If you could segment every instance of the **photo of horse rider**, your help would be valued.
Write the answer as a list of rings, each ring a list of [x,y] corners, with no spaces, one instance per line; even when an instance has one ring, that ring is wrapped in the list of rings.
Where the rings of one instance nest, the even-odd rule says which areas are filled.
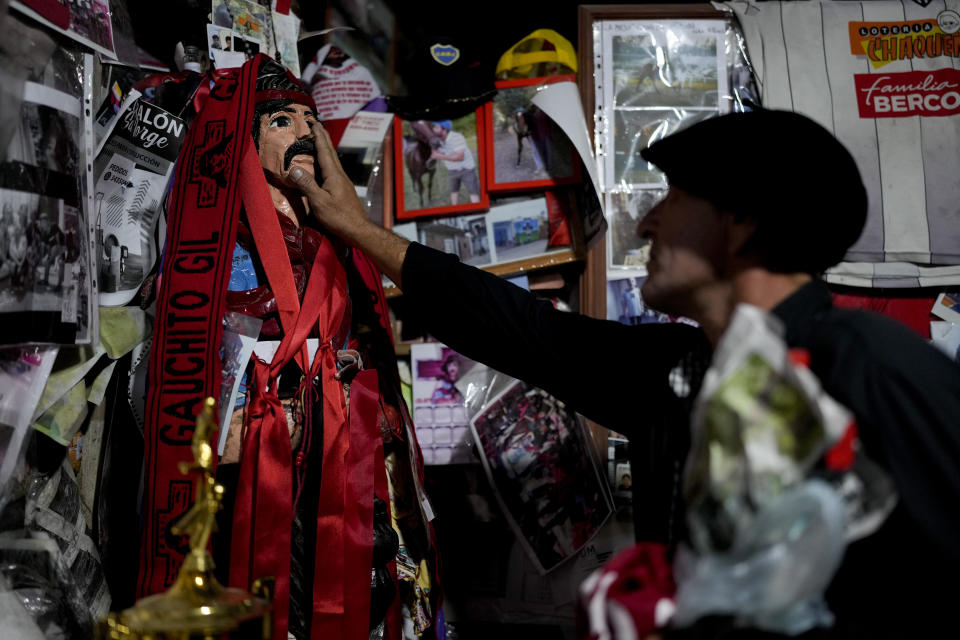
[[[579,166],[571,144],[564,133],[542,109],[531,102],[539,87],[571,76],[502,81],[497,83],[499,91],[487,108],[487,129],[489,169],[492,179],[491,190],[513,190],[526,187],[535,188],[572,181],[579,177]]]
[[[398,218],[411,217],[456,211],[478,210],[487,208],[489,199],[483,186],[482,134],[478,129],[478,122],[482,121],[480,110],[455,119],[399,121],[395,132],[397,162],[402,170],[403,182],[397,181]]]

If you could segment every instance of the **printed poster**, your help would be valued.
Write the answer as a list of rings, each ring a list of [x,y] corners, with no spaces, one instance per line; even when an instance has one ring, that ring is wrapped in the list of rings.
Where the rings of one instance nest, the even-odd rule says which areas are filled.
[[[577,415],[555,398],[521,381],[516,381],[481,408],[471,420],[471,426],[481,453],[481,461],[504,513],[519,541],[541,574],[549,572],[577,554],[597,533],[613,512],[610,489],[591,453],[588,437]]]
[[[134,296],[157,260],[158,248],[154,235],[161,207],[179,150],[186,134],[186,124],[182,119],[144,100],[135,91],[130,94],[103,143],[95,162],[95,225],[100,284],[100,305],[117,306],[127,304]]]
[[[411,344],[411,365],[413,376],[412,392],[413,402],[412,406],[414,427],[426,465],[475,462],[476,458],[471,449],[473,441],[469,426],[467,402],[485,382],[488,367],[469,359],[440,343]]]

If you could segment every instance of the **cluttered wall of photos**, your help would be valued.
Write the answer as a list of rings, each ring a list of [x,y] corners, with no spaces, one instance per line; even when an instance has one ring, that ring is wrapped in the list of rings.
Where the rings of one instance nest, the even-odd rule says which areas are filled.
[[[487,132],[486,138],[487,188],[492,192],[515,191],[542,189],[558,185],[575,183],[580,180],[580,164],[576,151],[564,131],[542,110],[531,101],[540,89],[552,83],[576,81],[573,75],[560,75],[548,77],[501,81],[495,83],[499,93],[484,107]]]
[[[483,210],[489,208],[489,196],[485,186],[485,179],[483,109],[479,108],[474,112],[455,119],[434,121],[422,120],[409,121],[396,118],[394,125],[394,143],[396,174],[396,217],[401,220],[425,216]]]

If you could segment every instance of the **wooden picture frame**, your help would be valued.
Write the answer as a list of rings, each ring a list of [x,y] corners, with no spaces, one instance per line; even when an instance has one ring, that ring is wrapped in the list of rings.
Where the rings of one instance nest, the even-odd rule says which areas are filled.
[[[579,182],[581,178],[579,157],[573,145],[559,127],[531,101],[538,87],[564,81],[576,81],[574,74],[500,81],[495,83],[498,90],[497,95],[485,105],[487,187],[490,192],[537,190]]]
[[[460,118],[433,122],[424,120],[407,121],[395,116],[393,132],[395,167],[396,216],[399,221],[423,217],[485,210],[489,208],[489,195],[485,186],[485,133],[483,107]],[[462,174],[452,179],[449,168],[464,162],[433,157],[436,152],[443,151],[444,138],[456,134],[464,139],[458,143],[454,138],[453,143],[460,147],[465,146],[468,154],[462,158],[473,158],[472,175],[469,167],[452,169]],[[458,190],[451,195],[451,185],[456,186]],[[441,129],[446,129],[449,133],[443,134]],[[478,193],[471,193],[474,186]]]

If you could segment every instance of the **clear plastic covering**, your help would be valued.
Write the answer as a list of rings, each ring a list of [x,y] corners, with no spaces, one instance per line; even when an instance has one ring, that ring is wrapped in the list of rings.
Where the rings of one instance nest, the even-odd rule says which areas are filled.
[[[613,512],[612,494],[582,418],[550,394],[470,359],[441,344],[436,342],[411,345],[411,364],[413,385],[411,405],[416,435],[426,464],[434,465],[480,461],[504,515],[524,551],[540,574],[549,572],[573,556],[589,542]]]
[[[726,112],[749,110],[757,104],[753,75],[746,53],[743,37],[735,21],[723,18],[710,19],[673,19],[598,21],[594,23],[595,148],[608,217],[608,269],[642,270],[645,263],[645,242],[635,236],[636,223],[666,194],[666,179],[660,170],[640,157],[640,151],[651,144],[694,123]],[[715,153],[722,163],[721,150],[704,149],[702,153]]]
[[[0,288],[0,310],[6,330],[0,340],[4,344],[44,343],[51,344],[88,344],[97,331],[93,292],[96,283],[90,268],[90,238],[88,222],[88,139],[90,115],[84,78],[92,70],[92,58],[69,45],[61,45],[46,62],[27,55],[2,60],[30,71],[20,86],[20,101],[16,125],[2,154],[0,173],[3,177],[0,214],[1,245],[6,247],[0,277],[9,277]],[[6,21],[14,33],[23,30],[28,39],[31,31],[12,18]]]
[[[15,603],[19,604],[34,623],[43,638],[51,639],[91,637],[93,621],[108,611],[111,601],[97,551],[88,533],[88,525],[76,480],[69,462],[65,461],[51,473],[36,469],[30,470],[25,480],[10,492],[11,499],[2,511],[2,533],[0,537],[0,600],[6,604],[1,611],[13,610],[17,614],[12,618],[3,617],[4,637],[34,637],[10,634],[10,624],[17,624],[34,632]]]

